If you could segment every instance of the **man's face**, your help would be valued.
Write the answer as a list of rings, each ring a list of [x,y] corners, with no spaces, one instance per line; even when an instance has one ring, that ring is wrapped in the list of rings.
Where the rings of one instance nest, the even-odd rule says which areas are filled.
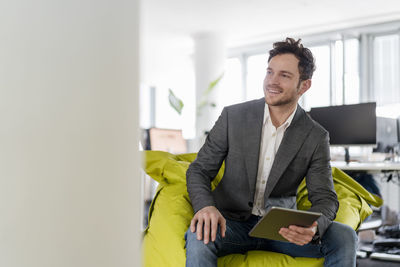
[[[292,54],[281,54],[273,57],[270,61],[267,70],[266,76],[264,80],[264,94],[266,103],[271,106],[277,106],[292,105],[297,102],[300,97],[311,85],[311,80],[300,81],[300,74],[298,68],[299,60]]]

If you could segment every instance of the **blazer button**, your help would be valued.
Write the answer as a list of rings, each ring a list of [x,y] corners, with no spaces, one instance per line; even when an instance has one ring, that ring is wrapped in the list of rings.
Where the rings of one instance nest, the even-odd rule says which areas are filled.
[[[253,202],[248,202],[249,207],[253,207]]]

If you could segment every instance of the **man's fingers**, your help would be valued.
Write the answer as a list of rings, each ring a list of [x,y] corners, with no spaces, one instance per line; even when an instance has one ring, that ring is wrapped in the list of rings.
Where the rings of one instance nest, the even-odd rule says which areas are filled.
[[[282,235],[284,238],[290,242],[300,246],[307,244],[307,242],[306,241],[297,239],[293,236]]]
[[[284,238],[293,243],[297,243],[295,241],[295,236],[293,232],[294,231],[292,231],[287,228],[282,228],[279,232]]]
[[[226,221],[216,208],[212,206],[205,207],[197,212],[191,221],[190,225],[190,229],[192,233],[196,232],[196,236],[198,240],[203,240],[205,244],[208,244],[211,240],[213,243],[216,239],[218,232],[218,225],[222,226],[221,227],[221,236],[224,237],[226,229]]]
[[[198,240],[202,240],[203,238],[202,233],[203,235],[203,219],[201,218],[199,218],[197,222],[196,232],[197,234],[197,238]]]
[[[315,226],[313,225],[309,227],[301,227],[292,225],[288,227],[290,228],[289,229],[301,235],[310,236],[314,236],[315,232],[314,227],[316,227],[316,224]]]
[[[208,218],[205,218],[204,223],[204,233],[203,237],[204,239],[204,243],[207,244],[209,242],[210,238],[210,218],[206,217]]]
[[[308,227],[302,227],[294,225],[291,225],[287,228],[281,228],[279,232],[282,236],[290,242],[301,246],[307,244],[311,241],[317,230],[317,225],[318,225],[317,221],[314,221],[312,225]]]
[[[308,228],[300,227],[294,225],[290,225],[288,228],[293,231],[298,233],[303,234],[307,232]]]
[[[196,216],[191,220],[190,229],[193,234],[196,230],[196,226],[197,218]]]
[[[304,245],[310,242],[312,238],[312,235],[305,235],[298,233],[298,232],[291,229],[285,228],[281,228],[279,232],[282,236],[290,242],[299,245]]]
[[[225,237],[226,227],[226,221],[222,216],[219,221],[221,234],[222,237]]]
[[[217,234],[218,227],[219,221],[219,219],[215,217],[212,217],[211,220],[211,241],[214,242],[216,238]]]

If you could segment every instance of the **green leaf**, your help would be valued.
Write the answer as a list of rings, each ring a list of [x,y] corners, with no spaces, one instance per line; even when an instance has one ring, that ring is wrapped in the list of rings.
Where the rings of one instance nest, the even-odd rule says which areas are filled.
[[[209,94],[213,90],[223,77],[224,75],[224,73],[222,73],[217,79],[211,82],[210,83],[207,89],[204,93],[205,96]]]
[[[198,105],[197,108],[200,109],[205,108],[203,107],[207,106],[207,104],[208,104],[206,100],[202,100]]]
[[[177,97],[176,96],[170,88],[169,91],[169,97],[168,95],[169,102],[172,108],[173,108],[180,116],[184,105],[182,100]]]

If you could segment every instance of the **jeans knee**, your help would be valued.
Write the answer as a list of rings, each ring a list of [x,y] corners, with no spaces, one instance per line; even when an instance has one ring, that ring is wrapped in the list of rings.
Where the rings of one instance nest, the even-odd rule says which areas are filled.
[[[336,222],[333,222],[328,228],[322,238],[322,243],[321,252],[323,253],[325,260],[324,266],[341,266],[345,267],[350,266],[356,266],[357,235],[353,229],[347,225]]]
[[[329,236],[330,238],[329,242],[333,245],[336,245],[350,251],[356,250],[357,246],[358,238],[356,233],[350,226],[343,224],[335,222],[334,221],[330,227],[331,229],[327,228],[330,230]]]
[[[341,236],[345,243],[351,244],[354,247],[356,247],[358,240],[358,238],[356,232],[355,233],[354,229],[347,225],[343,225],[342,232]]]
[[[209,242],[208,244],[204,244],[203,240],[199,240],[198,241],[196,232],[192,233],[189,228],[185,234],[186,245],[185,245],[187,253],[191,254],[195,254],[199,256],[210,253],[211,252],[215,252],[215,246],[214,242]]]

